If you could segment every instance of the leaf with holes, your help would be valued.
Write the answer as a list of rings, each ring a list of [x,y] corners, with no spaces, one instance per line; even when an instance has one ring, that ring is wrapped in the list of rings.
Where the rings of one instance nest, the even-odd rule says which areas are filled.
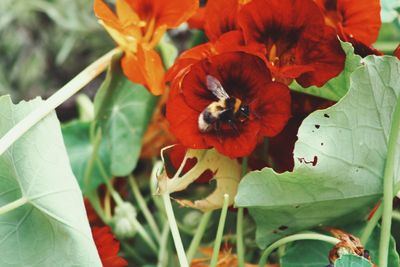
[[[59,123],[56,117],[55,113],[51,113],[17,141],[0,158],[0,207],[22,198],[27,200],[25,204],[0,215],[0,266],[102,266],[92,237],[87,218],[80,189],[70,167],[63,141]],[[29,102],[22,102],[17,105],[12,104],[9,96],[2,96],[0,100],[0,137],[33,110],[42,105],[43,101],[38,98]]]
[[[96,96],[94,101],[96,118],[101,127],[103,140],[105,141],[110,157],[110,170],[112,175],[117,176],[126,176],[135,168],[140,154],[142,137],[150,121],[157,99],[142,86],[131,82],[123,75],[120,66],[119,56],[113,58],[111,65],[107,73],[107,76]]]
[[[387,151],[387,145],[394,109],[400,93],[400,61],[393,57],[380,57],[370,56],[365,59],[365,65],[354,72],[351,78],[351,86],[347,95],[335,105],[327,109],[314,112],[304,120],[299,130],[294,152],[295,167],[293,171],[279,174],[268,168],[250,173],[241,181],[236,201],[237,206],[249,208],[250,213],[257,223],[257,241],[259,246],[263,248],[271,242],[288,234],[311,228],[322,224],[333,226],[360,219],[367,215],[369,211],[382,195],[382,180]],[[397,160],[395,167],[395,176],[399,180]]]
[[[347,92],[349,88],[350,84],[350,76],[357,68],[361,66],[361,57],[355,54],[352,44],[345,42],[341,42],[342,48],[346,54],[346,59],[344,68],[342,73],[328,81],[326,84],[321,87],[312,86],[307,88],[304,88],[294,81],[290,86],[291,90],[315,96],[334,101],[339,101]]]
[[[238,186],[241,176],[241,167],[237,160],[225,156],[220,154],[214,149],[210,149],[206,150],[202,149],[188,149],[185,155],[186,161],[185,159],[181,162],[181,166],[179,172],[175,174],[172,178],[168,178],[166,171],[158,177],[158,191],[160,194],[177,192],[185,189],[207,171],[212,173],[217,184],[215,190],[203,199],[197,200],[193,202],[185,199],[177,199],[178,203],[182,206],[199,209],[203,211],[207,211],[221,208],[223,204],[223,197],[225,193],[231,196],[236,196]],[[166,150],[173,150],[175,146],[169,146],[171,147],[164,148],[161,155],[165,166],[170,165],[170,160],[166,155],[168,154]],[[184,169],[188,159],[195,159],[196,163],[186,173],[180,172],[182,170]],[[228,204],[233,205],[233,197],[231,197]]]

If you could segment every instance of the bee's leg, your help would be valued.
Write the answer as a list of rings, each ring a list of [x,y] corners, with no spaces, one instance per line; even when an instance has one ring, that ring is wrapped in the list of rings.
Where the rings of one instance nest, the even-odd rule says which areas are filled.
[[[222,143],[222,135],[220,129],[221,129],[221,125],[219,120],[218,120],[213,124],[214,128],[214,129],[217,135],[217,137],[220,143]]]
[[[232,120],[228,120],[229,126],[230,124],[231,129],[233,129],[236,134],[239,135],[240,135],[239,131],[236,125]]]

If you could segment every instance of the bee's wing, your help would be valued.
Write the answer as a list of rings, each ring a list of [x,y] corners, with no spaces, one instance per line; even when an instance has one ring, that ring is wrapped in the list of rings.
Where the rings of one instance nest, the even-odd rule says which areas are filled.
[[[219,99],[225,99],[229,98],[229,96],[224,89],[219,81],[214,77],[210,75],[208,75],[206,76],[207,88]]]

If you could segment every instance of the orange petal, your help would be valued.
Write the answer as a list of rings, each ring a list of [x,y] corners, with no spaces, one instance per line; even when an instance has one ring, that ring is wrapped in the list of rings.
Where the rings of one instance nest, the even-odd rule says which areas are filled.
[[[140,19],[138,15],[132,8],[127,1],[123,0],[116,0],[116,12],[120,21],[122,25],[140,25]]]
[[[158,17],[157,25],[166,25],[170,28],[178,27],[182,23],[189,19],[190,17],[194,15],[196,11],[199,7],[199,1],[197,0],[152,0],[155,2],[156,14],[160,17]]]
[[[111,27],[117,30],[121,31],[122,29],[118,18],[112,11],[103,1],[104,0],[95,0],[94,3],[94,12],[97,17],[110,27]]]
[[[150,50],[146,49],[139,45],[136,55],[129,53],[125,54],[121,61],[122,67],[124,74],[132,81],[144,85],[152,94],[157,95],[161,95],[165,89],[164,78],[164,68],[160,56],[154,50]]]

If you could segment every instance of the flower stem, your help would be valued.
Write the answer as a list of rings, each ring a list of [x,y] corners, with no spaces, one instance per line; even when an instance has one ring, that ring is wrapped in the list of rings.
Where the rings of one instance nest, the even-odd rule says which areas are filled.
[[[244,267],[245,265],[245,257],[244,259],[245,253],[244,242],[243,229],[243,225],[244,211],[243,207],[239,207],[238,209],[237,216],[236,237],[236,245],[238,260],[238,266],[240,267]],[[248,164],[248,157],[244,157],[242,160],[242,179],[247,172]]]
[[[95,136],[93,141],[92,142],[92,150],[91,155],[85,169],[84,175],[83,179],[84,189],[85,192],[91,190],[89,189],[90,187],[91,178],[93,171],[94,165],[97,157],[97,153],[100,145],[101,139],[101,133],[102,132],[98,131]]]
[[[208,211],[203,214],[194,236],[187,251],[186,255],[189,263],[192,261],[200,244],[202,238],[207,227],[207,226],[212,214],[212,211]]]
[[[0,215],[4,214],[17,208],[27,203],[28,202],[28,198],[24,197],[22,197],[18,199],[1,207],[0,208]]]
[[[292,242],[300,240],[317,240],[327,242],[336,245],[340,240],[334,237],[324,235],[315,233],[299,233],[301,234],[297,234],[285,237],[277,241],[269,246],[264,252],[259,262],[259,267],[264,267],[269,256],[271,252],[283,245]]]
[[[380,219],[381,218],[383,209],[381,203],[373,215],[367,223],[366,227],[364,229],[360,239],[361,243],[365,246],[367,243],[369,239],[369,238],[374,230]]]
[[[360,239],[362,244],[365,246],[367,244],[368,240],[374,229],[378,223],[382,215],[383,211],[383,209],[381,204],[380,202],[379,206],[373,215],[368,222],[365,228]],[[400,183],[395,184],[394,197],[396,193],[400,191]]]
[[[169,231],[170,229],[168,224],[166,223],[165,222],[163,229],[160,239],[160,248],[158,256],[158,262],[157,267],[163,267],[168,265],[166,263],[168,259],[167,257],[168,255],[167,251],[168,243]]]
[[[112,50],[97,60],[86,68],[69,82],[49,98],[40,106],[19,122],[0,139],[0,156],[16,141],[31,128],[45,117],[52,111],[81,89],[102,72],[103,72],[108,65],[113,55],[121,50],[117,48]]]
[[[217,265],[220,248],[222,240],[225,223],[226,219],[229,202],[229,196],[228,194],[224,194],[224,200],[219,222],[215,241],[214,245],[213,252],[210,264],[210,267],[216,267]]]
[[[394,169],[396,158],[396,151],[398,142],[398,138],[400,130],[400,98],[397,102],[393,117],[392,122],[389,139],[387,157],[384,171],[383,184],[384,189],[383,196],[382,204],[383,208],[381,232],[379,248],[379,266],[383,267],[387,267],[388,261],[389,244],[391,233],[391,228],[393,205],[393,196],[394,192],[393,188],[394,180]]]
[[[153,240],[150,237],[142,225],[135,219],[131,221],[138,232],[139,234],[155,254],[159,253],[157,251],[157,247]]]
[[[177,251],[179,262],[181,267],[189,267],[188,262],[185,253],[180,235],[177,224],[174,214],[169,194],[167,193],[163,193],[162,196],[168,220],[176,249]]]
[[[154,236],[157,240],[161,238],[161,234],[159,229],[153,216],[152,216],[150,211],[147,206],[146,202],[141,193],[138,185],[135,179],[131,174],[128,178],[131,189],[137,201],[139,206],[142,211],[144,216],[148,223],[152,231]]]

